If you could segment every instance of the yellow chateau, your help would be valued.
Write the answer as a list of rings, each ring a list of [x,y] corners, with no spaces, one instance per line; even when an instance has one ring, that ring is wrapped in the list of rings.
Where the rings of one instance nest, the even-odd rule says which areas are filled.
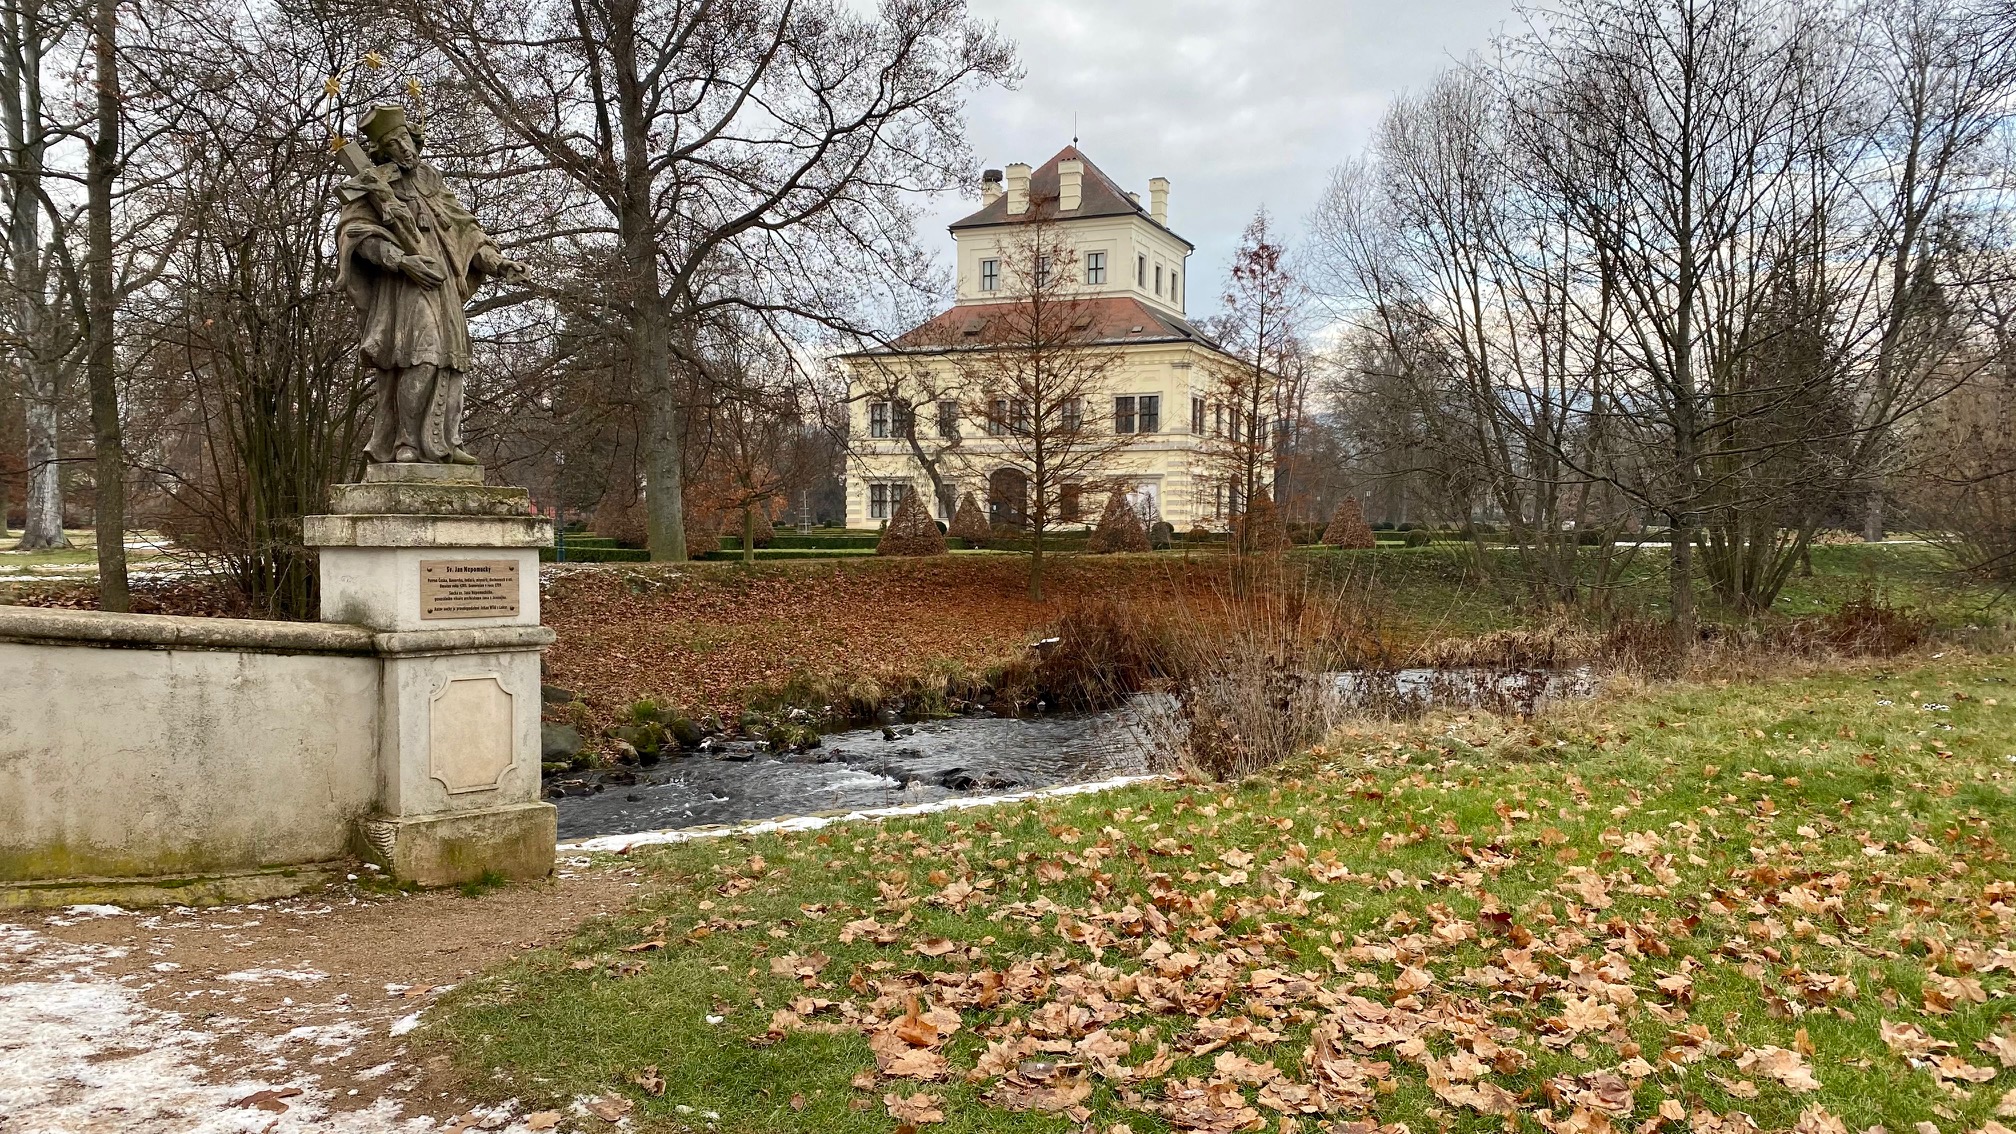
[[[1014,305],[1015,274],[1004,267],[1016,226],[1037,219],[1055,224],[1049,237],[1071,246],[1077,257],[1073,290],[1088,301],[1087,342],[1113,347],[1119,358],[1102,383],[1104,405],[1086,407],[1087,426],[1133,435],[1097,472],[1100,479],[1132,486],[1130,496],[1146,521],[1165,520],[1179,532],[1198,525],[1221,530],[1237,506],[1224,477],[1205,474],[1205,449],[1227,429],[1227,411],[1214,400],[1213,365],[1236,364],[1184,316],[1192,245],[1168,226],[1169,181],[1152,178],[1146,207],[1070,146],[1039,167],[1017,164],[984,173],[981,209],[949,226],[956,247],[956,305],[894,340],[890,348],[849,355],[850,444],[846,483],[848,528],[871,529],[882,526],[909,492],[934,497],[932,479],[916,455],[921,447],[952,490],[950,503],[932,499],[931,514],[949,524],[958,501],[970,491],[996,524],[1020,525],[1027,505],[1028,477],[1015,466],[1012,446],[961,419],[961,404],[949,400],[932,405],[932,392],[957,388],[958,362],[946,345]],[[1088,526],[1097,520],[1105,499],[1085,500],[1074,515],[1069,493],[1060,527]],[[913,389],[892,385],[892,374],[921,374]]]

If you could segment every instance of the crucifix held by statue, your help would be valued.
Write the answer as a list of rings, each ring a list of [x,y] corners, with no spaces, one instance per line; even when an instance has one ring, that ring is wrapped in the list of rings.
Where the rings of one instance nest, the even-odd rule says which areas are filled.
[[[471,360],[466,302],[486,278],[517,279],[526,266],[506,256],[446,185],[440,170],[420,158],[421,134],[397,105],[372,108],[357,124],[363,145],[346,141],[336,154],[348,177],[336,187],[341,207],[337,230],[340,281],[359,311],[362,359],[372,372],[376,390],[376,418],[366,453],[376,463],[480,463],[461,446],[465,373]]]

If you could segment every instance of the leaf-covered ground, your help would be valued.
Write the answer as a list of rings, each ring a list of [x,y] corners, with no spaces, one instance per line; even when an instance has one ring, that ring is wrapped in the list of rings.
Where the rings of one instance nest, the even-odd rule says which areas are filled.
[[[1399,1130],[1683,1131],[1992,1131],[2016,1081],[2016,1021],[2010,1020],[2016,898],[2010,789],[2016,778],[2016,663],[1973,659],[1890,673],[1868,668],[1745,687],[1686,687],[1577,705],[1531,725],[1478,716],[1358,727],[1301,765],[1230,788],[1168,784],[971,812],[634,852],[648,882],[632,912],[462,987],[428,1028],[481,1089],[534,1102],[588,1103],[570,1122],[594,1130],[615,1116],[643,1129],[891,1131]]]
[[[601,565],[547,570],[543,619],[560,637],[548,656],[548,680],[583,695],[599,718],[647,696],[670,706],[731,712],[756,700],[782,695],[808,700],[859,686],[858,699],[872,702],[912,680],[937,674],[983,676],[988,668],[1021,654],[1074,601],[1128,586],[1145,601],[1168,601],[1191,587],[1208,588],[1224,572],[1219,557],[1072,557],[1051,565],[1048,603],[1028,599],[1026,557],[1006,554],[765,564]]]
[[[589,723],[606,724],[629,703],[646,697],[681,709],[727,711],[779,697],[814,708],[821,697],[847,693],[865,703],[898,693],[912,681],[943,686],[946,677],[985,678],[989,669],[1026,654],[1027,643],[1050,632],[1062,612],[1084,599],[1116,599],[1143,606],[1207,607],[1228,590],[1229,559],[1221,555],[1167,552],[1148,555],[1060,556],[1050,561],[1045,604],[1026,597],[1027,557],[1013,554],[741,564],[548,566],[545,571],[544,619],[560,636],[548,657],[549,680],[586,697]],[[1398,647],[1533,624],[1516,587],[1479,581],[1466,545],[1350,552],[1305,547],[1288,556],[1291,569],[1307,571],[1311,588],[1336,588],[1340,603],[1363,608]],[[1792,579],[1777,608],[1782,615],[1811,615],[1865,594],[1930,615],[1942,629],[2007,621],[1986,606],[1993,595],[1956,579],[1943,553],[1925,544],[1817,547],[1812,576]],[[1612,610],[1657,609],[1666,585],[1659,554],[1647,549],[1610,600]]]

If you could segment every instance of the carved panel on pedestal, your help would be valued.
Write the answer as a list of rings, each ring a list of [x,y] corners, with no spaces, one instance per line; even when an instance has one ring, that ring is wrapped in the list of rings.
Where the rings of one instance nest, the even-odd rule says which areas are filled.
[[[512,695],[504,686],[497,672],[454,677],[435,690],[431,698],[429,728],[429,773],[452,794],[495,789],[512,765],[515,729]]]

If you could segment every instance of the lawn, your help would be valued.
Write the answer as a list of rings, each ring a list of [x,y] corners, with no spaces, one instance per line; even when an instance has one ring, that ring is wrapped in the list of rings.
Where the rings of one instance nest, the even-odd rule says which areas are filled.
[[[1529,723],[1475,715],[1353,727],[1294,766],[1232,786],[1165,784],[902,820],[633,850],[645,884],[631,911],[464,985],[428,1017],[424,1038],[484,1093],[563,1107],[579,1098],[644,1130],[967,1131],[1356,1130],[1697,1131],[1981,1130],[2004,1110],[2016,1054],[2010,1019],[2016,897],[2010,791],[2016,772],[2016,662],[1973,658],[1831,671],[1767,683],[1618,691]]]

